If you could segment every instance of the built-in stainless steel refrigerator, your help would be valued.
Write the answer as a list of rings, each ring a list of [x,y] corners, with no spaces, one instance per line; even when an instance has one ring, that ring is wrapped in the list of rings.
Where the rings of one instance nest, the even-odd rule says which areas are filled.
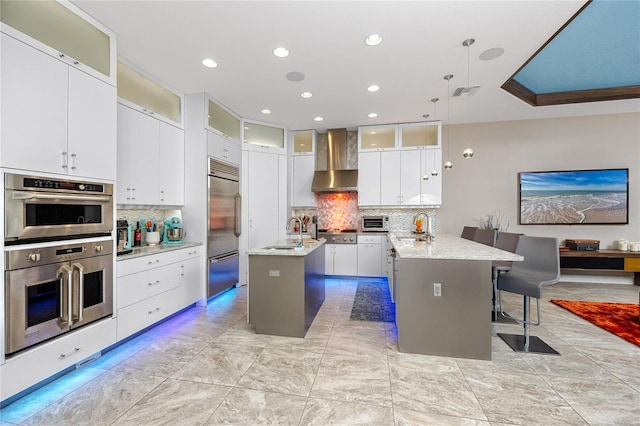
[[[239,167],[209,157],[209,165],[208,188],[209,192],[208,205],[209,214],[208,219],[209,223],[208,230],[208,257],[209,273],[207,298],[212,297],[237,284],[239,280],[239,238],[241,231],[241,221],[240,212],[241,200],[239,190]]]

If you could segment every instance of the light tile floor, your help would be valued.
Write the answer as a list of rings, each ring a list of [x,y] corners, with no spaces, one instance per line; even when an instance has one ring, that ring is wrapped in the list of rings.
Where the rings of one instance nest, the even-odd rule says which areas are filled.
[[[553,356],[514,353],[494,334],[492,362],[398,353],[395,324],[349,321],[357,281],[331,279],[326,282],[326,300],[305,339],[258,335],[246,323],[246,288],[235,289],[210,302],[207,307],[192,308],[83,367],[0,410],[0,425],[134,425],[273,424],[488,425],[567,425],[640,424],[640,349],[548,302],[552,298],[626,302],[637,302],[640,289],[636,286],[563,283],[545,289],[542,305],[542,325],[533,331],[563,355]],[[520,325],[494,324],[493,332],[520,332]],[[507,298],[507,307],[517,315],[521,298]]]

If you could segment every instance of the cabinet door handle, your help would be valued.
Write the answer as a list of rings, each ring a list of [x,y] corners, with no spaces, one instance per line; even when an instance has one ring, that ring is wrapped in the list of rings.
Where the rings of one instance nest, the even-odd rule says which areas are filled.
[[[152,309],[148,311],[148,314],[153,314],[153,313],[158,311],[161,309],[158,307],[154,308],[156,309]]]
[[[63,169],[67,169],[68,167],[68,152],[63,150],[61,154],[62,156],[62,163],[61,165]]]
[[[77,168],[77,154],[75,153],[71,153],[71,169],[75,171]]]
[[[160,282],[161,281],[157,280],[154,282],[150,282],[149,281],[148,286],[151,286],[159,284]]]
[[[131,194],[132,192],[131,199],[131,200],[135,200],[136,199],[135,194],[136,189],[135,188],[131,188]]]
[[[80,348],[78,347],[74,347],[73,350],[66,353],[62,353],[59,355],[59,359],[63,359],[80,351]]]

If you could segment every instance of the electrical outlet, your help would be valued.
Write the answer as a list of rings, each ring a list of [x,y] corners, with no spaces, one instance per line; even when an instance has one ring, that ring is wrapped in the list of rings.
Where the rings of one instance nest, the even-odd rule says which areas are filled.
[[[280,270],[269,270],[269,276],[272,277],[279,277],[280,275]]]
[[[435,297],[439,297],[442,296],[442,284],[440,283],[433,283],[433,287],[434,295]]]

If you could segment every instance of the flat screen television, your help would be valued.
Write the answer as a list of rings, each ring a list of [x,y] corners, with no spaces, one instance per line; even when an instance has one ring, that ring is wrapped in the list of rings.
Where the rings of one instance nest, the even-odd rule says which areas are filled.
[[[519,224],[524,225],[628,224],[628,169],[602,169],[594,170],[519,172]]]

